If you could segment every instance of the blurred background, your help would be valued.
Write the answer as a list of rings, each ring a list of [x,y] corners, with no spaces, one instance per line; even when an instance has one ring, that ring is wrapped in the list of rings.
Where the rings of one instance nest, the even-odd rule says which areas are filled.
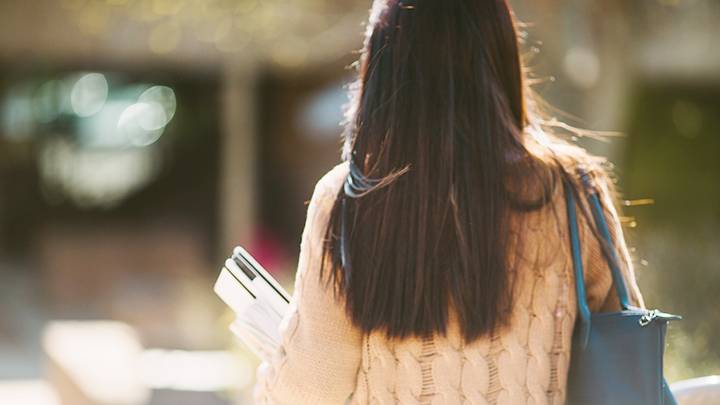
[[[341,108],[370,4],[369,0],[3,0],[0,4],[0,404],[43,405],[72,404],[249,404],[256,360],[233,340],[227,328],[233,317],[211,291],[219,267],[233,245],[242,244],[287,285],[291,286],[307,201],[317,178],[339,161]],[[720,313],[717,309],[720,290],[720,51],[720,2],[713,0],[513,0],[521,21],[525,57],[538,82],[535,88],[554,108],[557,119],[583,128],[619,131],[625,135],[606,140],[573,139],[592,151],[609,156],[615,164],[623,199],[626,229],[647,305],[686,316],[670,327],[665,371],[669,381],[720,373]]]

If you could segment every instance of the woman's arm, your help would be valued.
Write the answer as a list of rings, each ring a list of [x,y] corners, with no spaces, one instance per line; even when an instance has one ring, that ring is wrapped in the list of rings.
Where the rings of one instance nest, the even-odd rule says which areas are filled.
[[[338,166],[320,180],[316,186],[308,208],[307,217],[301,243],[299,261],[291,310],[280,325],[283,343],[271,361],[265,362],[258,368],[258,379],[254,393],[257,404],[342,404],[353,392],[361,359],[362,336],[347,317],[343,302],[334,296],[332,285],[320,278],[320,264],[324,234],[330,211],[343,179],[342,166]]]

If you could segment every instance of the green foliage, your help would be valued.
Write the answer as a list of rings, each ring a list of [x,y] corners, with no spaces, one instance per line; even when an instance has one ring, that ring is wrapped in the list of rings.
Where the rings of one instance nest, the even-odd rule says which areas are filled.
[[[634,216],[638,225],[629,239],[637,245],[636,262],[644,264],[637,267],[637,275],[648,306],[683,315],[685,319],[672,324],[669,330],[666,371],[669,381],[720,373],[720,321],[719,301],[720,289],[720,185],[720,87],[699,87],[675,85],[667,85],[660,87],[643,87],[633,101],[624,162],[621,166],[621,188],[626,199],[653,198],[654,205],[626,208],[624,214]]]

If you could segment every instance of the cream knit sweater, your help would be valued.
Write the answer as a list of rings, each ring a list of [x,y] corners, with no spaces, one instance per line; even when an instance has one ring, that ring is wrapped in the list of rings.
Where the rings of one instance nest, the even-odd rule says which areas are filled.
[[[553,203],[538,211],[518,216],[518,230],[524,234],[524,243],[517,253],[516,299],[510,326],[505,331],[466,345],[461,338],[456,320],[452,316],[447,335],[394,341],[386,339],[381,333],[362,334],[346,315],[343,303],[334,298],[332,287],[319,278],[322,241],[332,205],[348,171],[347,163],[335,167],[317,183],[310,203],[301,243],[293,306],[281,325],[283,343],[273,360],[262,364],[257,371],[258,380],[254,393],[258,404],[466,404],[563,404],[565,396],[572,334],[576,313],[573,272],[570,255],[562,187],[556,187]],[[617,308],[617,298],[612,290],[610,272],[602,257],[599,245],[580,214],[580,224],[588,302],[593,312]],[[618,219],[604,176],[601,171],[593,171],[615,237],[632,300],[635,305],[643,306]]]

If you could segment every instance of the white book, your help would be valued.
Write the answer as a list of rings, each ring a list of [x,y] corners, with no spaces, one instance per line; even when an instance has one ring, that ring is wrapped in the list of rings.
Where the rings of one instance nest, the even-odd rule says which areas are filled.
[[[240,247],[236,247],[231,257],[226,260],[215,284],[214,291],[235,313],[236,319],[230,326],[231,331],[252,351],[263,360],[269,360],[270,356],[276,351],[280,343],[279,325],[289,308],[291,297],[270,274],[246,251]]]

